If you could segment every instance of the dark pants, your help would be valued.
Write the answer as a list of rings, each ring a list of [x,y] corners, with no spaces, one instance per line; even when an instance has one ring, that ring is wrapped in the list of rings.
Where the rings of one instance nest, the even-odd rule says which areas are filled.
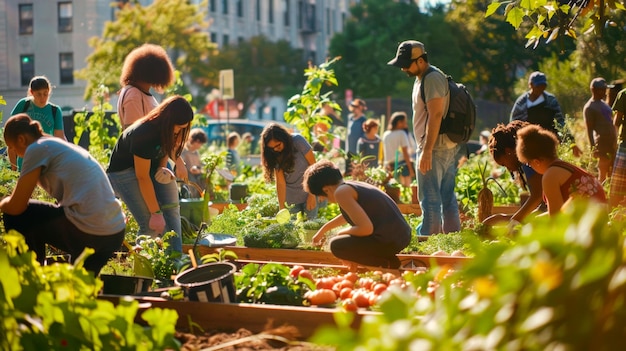
[[[396,269],[400,267],[400,262],[396,255],[403,249],[396,245],[388,243],[382,243],[374,237],[370,236],[361,237],[348,235],[340,235],[331,239],[330,244],[330,250],[337,258],[357,263],[362,265],[379,267],[384,268]]]
[[[120,232],[104,236],[88,234],[82,231],[69,221],[65,215],[63,208],[53,204],[30,199],[27,209],[20,215],[3,214],[4,227],[6,231],[15,230],[23,235],[29,248],[36,253],[38,261],[43,264],[46,254],[44,245],[49,244],[71,255],[72,259],[77,258],[86,246],[94,249],[95,253],[88,257],[84,264],[85,269],[93,272],[98,276],[100,269],[104,266],[115,251],[120,249],[124,238],[125,229]]]

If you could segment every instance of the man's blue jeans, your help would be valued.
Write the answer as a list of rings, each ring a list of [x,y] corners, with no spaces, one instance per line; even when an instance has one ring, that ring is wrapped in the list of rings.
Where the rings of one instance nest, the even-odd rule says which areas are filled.
[[[148,235],[154,237],[159,236],[163,233],[156,233],[149,228],[149,222],[151,214],[140,192],[138,181],[136,177],[134,168],[130,168],[119,172],[108,173],[109,180],[115,192],[125,204],[139,225],[139,230],[138,235]],[[171,250],[182,252],[182,235],[180,209],[178,189],[175,181],[165,184],[158,183],[151,174],[152,183],[154,187],[155,193],[166,223],[166,232],[173,231],[178,235],[170,238],[169,242]]]
[[[422,213],[422,222],[417,228],[417,235],[427,235],[460,231],[460,222],[458,206],[455,191],[455,180],[457,172],[457,159],[456,155],[460,147],[458,144],[457,146],[449,149],[434,149],[432,155],[432,169],[425,174],[416,170],[418,186],[418,197]],[[418,149],[417,159],[419,160],[423,151]]]

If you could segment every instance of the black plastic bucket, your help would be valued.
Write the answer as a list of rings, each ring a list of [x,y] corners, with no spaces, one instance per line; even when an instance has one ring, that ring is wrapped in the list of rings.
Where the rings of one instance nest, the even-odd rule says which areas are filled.
[[[192,301],[209,302],[217,302],[232,303],[236,302],[236,292],[233,275],[236,271],[236,266],[228,262],[217,262],[202,265],[185,271],[176,276],[175,280],[175,284],[185,289],[187,297]]]
[[[229,188],[229,192],[230,200],[233,201],[238,202],[246,198],[247,196],[248,189],[247,184],[239,183],[232,183]]]
[[[102,294],[119,295],[133,295],[148,291],[152,284],[153,278],[150,277],[138,276],[112,275],[102,274],[98,277],[103,281],[103,287]]]

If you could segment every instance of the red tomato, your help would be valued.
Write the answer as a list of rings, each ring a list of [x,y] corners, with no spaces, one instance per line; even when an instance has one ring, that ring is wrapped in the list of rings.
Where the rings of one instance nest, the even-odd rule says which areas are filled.
[[[319,289],[314,291],[310,291],[305,294],[305,298],[313,305],[322,305],[331,304],[335,302],[337,298],[336,294],[332,290],[326,289]]]
[[[352,288],[354,287],[354,283],[351,281],[346,279],[340,282],[339,283],[342,289],[343,288],[347,288],[345,287]]]
[[[358,307],[355,301],[349,298],[347,299],[342,300],[341,305],[341,306],[343,310],[352,312],[357,311]]]
[[[382,281],[387,284],[392,280],[396,279],[397,278],[395,274],[391,273],[384,273],[382,276]]]
[[[349,272],[344,275],[344,279],[351,281],[352,283],[356,283],[356,282],[358,279],[358,275],[356,273],[352,272]]]
[[[370,306],[375,306],[380,298],[380,296],[374,293],[370,293],[366,296],[368,296],[368,301]]]
[[[305,269],[302,269],[299,273],[299,277],[301,277],[309,279],[312,281],[313,281],[313,277],[310,271]]]
[[[316,288],[319,289],[332,289],[334,282],[330,279],[326,277],[319,279],[316,280]]]
[[[294,265],[296,266],[293,266],[289,273],[291,277],[297,278],[302,270],[304,269],[304,267],[299,265]]]
[[[382,283],[377,283],[372,290],[375,295],[380,295],[385,291],[387,290],[387,285]]]
[[[374,284],[374,280],[370,278],[361,278],[360,280],[359,278],[358,284],[360,287],[365,289],[370,290],[373,284]]]
[[[369,307],[369,298],[367,294],[362,292],[357,292],[352,294],[352,299],[354,300],[358,307]]]
[[[338,295],[340,295],[340,292],[342,288],[340,284],[341,283],[336,283],[332,286],[332,290]]]
[[[342,300],[345,299],[349,299],[352,292],[353,291],[352,288],[350,288],[346,287],[346,288],[341,289],[340,293],[340,297]]]

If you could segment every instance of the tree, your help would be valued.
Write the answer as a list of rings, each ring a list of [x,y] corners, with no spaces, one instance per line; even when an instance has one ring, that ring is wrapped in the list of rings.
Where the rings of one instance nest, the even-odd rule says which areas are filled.
[[[160,45],[168,50],[173,63],[176,69],[184,73],[194,72],[197,76],[209,76],[208,62],[209,56],[215,49],[215,45],[211,43],[206,30],[209,26],[204,20],[205,14],[200,8],[207,8],[205,0],[199,5],[190,4],[188,0],[156,0],[150,5],[144,7],[136,3],[127,3],[121,6],[115,21],[106,23],[102,37],[94,37],[89,40],[89,45],[94,48],[93,53],[87,57],[87,66],[75,74],[78,78],[88,80],[84,98],[89,99],[97,87],[102,84],[112,91],[116,91],[119,87],[119,78],[125,56],[133,49],[145,43],[151,43]]]
[[[460,76],[461,59],[458,50],[458,40],[442,16],[435,16],[421,12],[417,5],[389,0],[364,0],[350,8],[351,14],[342,33],[337,34],[332,38],[329,51],[331,57],[342,56],[341,60],[337,62],[335,69],[340,90],[353,89],[355,96],[367,98],[391,95],[405,97],[410,88],[406,88],[410,81],[401,71],[385,64],[394,56],[399,42],[410,39],[420,40],[424,43],[431,59],[438,66],[455,76]]]
[[[301,75],[302,70],[306,67],[301,50],[292,48],[286,40],[274,42],[263,36],[256,36],[237,45],[224,47],[220,52],[210,58],[210,69],[213,75],[223,69],[234,69],[235,99],[243,103],[243,114],[247,113],[249,106],[258,98],[273,96],[281,96],[288,98],[296,91],[296,87],[301,85],[304,81]],[[217,81],[207,83],[203,88],[205,92],[217,86]]]
[[[527,46],[537,47],[544,38],[546,44],[563,35],[568,36],[575,40],[579,33],[575,25],[577,21],[583,22],[582,32],[592,31],[599,36],[603,35],[605,24],[611,21],[612,17],[617,15],[626,8],[620,0],[538,0],[534,1],[524,0],[515,0],[495,1],[491,3],[487,9],[485,17],[489,17],[499,11],[504,4],[504,15],[507,21],[517,30],[521,29],[526,32]]]

